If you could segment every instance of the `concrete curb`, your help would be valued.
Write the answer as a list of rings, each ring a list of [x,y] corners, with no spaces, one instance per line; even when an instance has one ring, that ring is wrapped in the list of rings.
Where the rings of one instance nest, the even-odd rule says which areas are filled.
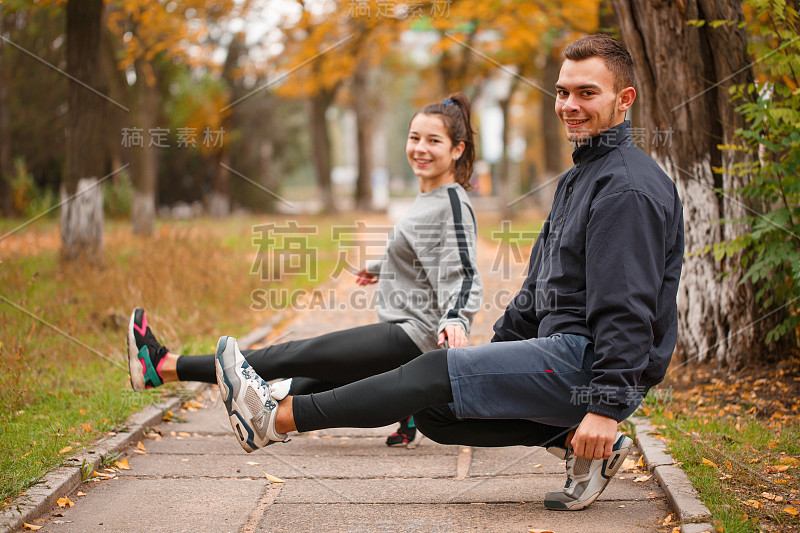
[[[636,427],[637,442],[649,469],[653,471],[679,521],[683,523],[682,528],[683,533],[698,533],[715,531],[710,521],[711,514],[707,507],[701,502],[696,491],[689,480],[686,474],[672,457],[665,450],[665,445],[663,441],[652,436],[655,431],[647,419],[633,416],[631,420]]]
[[[131,415],[124,424],[125,430],[99,440],[92,447],[66,459],[63,465],[47,472],[38,483],[32,486],[10,504],[6,510],[0,514],[0,533],[9,533],[23,527],[23,523],[30,522],[44,514],[56,505],[58,499],[69,494],[82,483],[82,469],[90,464],[94,470],[100,466],[105,457],[122,452],[133,443],[143,438],[146,427],[157,425],[161,422],[164,411],[178,408],[183,400],[177,396],[163,403],[152,404],[140,412]],[[205,383],[189,383],[181,390],[194,396],[205,387]]]

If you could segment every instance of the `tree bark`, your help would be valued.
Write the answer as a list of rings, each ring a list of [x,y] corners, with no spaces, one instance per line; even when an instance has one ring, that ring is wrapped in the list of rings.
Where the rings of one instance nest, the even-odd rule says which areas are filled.
[[[10,181],[12,175],[11,142],[9,119],[7,69],[4,59],[5,49],[4,41],[0,40],[0,215],[11,215],[13,210]],[[5,32],[5,14],[0,4],[0,36]]]
[[[209,215],[219,218],[228,216],[231,211],[231,188],[230,184],[231,174],[228,169],[231,165],[231,152],[229,144],[224,139],[225,134],[230,134],[236,126],[236,113],[239,108],[234,106],[223,119],[221,123],[223,134],[220,144],[213,158],[215,165],[212,182],[212,190],[209,200]],[[222,77],[232,101],[236,101],[241,95],[236,86],[236,71],[238,67],[239,59],[245,52],[244,37],[238,34],[232,38],[223,68]]]
[[[748,362],[769,359],[762,340],[780,317],[765,318],[756,303],[752,284],[741,282],[741,270],[721,278],[729,267],[706,251],[708,246],[738,237],[747,229],[741,225],[727,221],[739,219],[746,214],[743,204],[733,198],[731,191],[742,184],[740,179],[726,172],[718,174],[712,170],[732,161],[730,152],[720,152],[718,145],[733,142],[735,129],[743,123],[729,101],[728,88],[735,84],[752,82],[752,74],[746,49],[746,30],[733,26],[695,28],[686,24],[691,19],[744,21],[740,0],[682,0],[678,1],[612,0],[623,38],[634,59],[638,81],[637,115],[645,129],[646,149],[676,183],[684,204],[686,252],[678,297],[679,333],[676,355],[679,360],[702,360],[709,358],[735,366]],[[716,193],[720,188],[728,192],[723,195]]]
[[[502,213],[501,215],[504,220],[509,220],[513,218],[512,197],[519,191],[514,191],[512,185],[510,166],[508,151],[510,136],[510,104],[519,82],[520,77],[514,76],[511,80],[506,98],[498,100],[498,105],[500,106],[503,123],[502,128],[502,147],[501,158],[499,163],[498,174],[499,195],[502,203]]]
[[[369,67],[366,60],[362,60],[354,72],[353,89],[357,129],[358,169],[355,196],[356,208],[362,210],[370,210],[372,206],[372,195],[373,195],[371,178],[373,165],[373,151],[372,147],[373,135],[373,103],[368,84]]]
[[[565,171],[564,145],[567,143],[564,130],[559,118],[554,109],[555,102],[553,97],[542,93],[540,102],[543,154],[543,168],[536,195],[536,200],[539,207],[546,213],[550,211],[558,181],[552,180]],[[547,55],[543,75],[543,87],[552,93],[560,75],[561,57],[557,50],[552,50]]]
[[[147,236],[153,233],[154,227],[158,170],[158,145],[167,140],[160,136],[156,122],[158,106],[158,88],[153,80],[147,81],[141,59],[136,61],[137,80],[134,86],[134,123],[141,132],[143,137],[142,146],[131,146],[131,174],[133,186],[133,193],[131,201],[131,221],[133,234]]]
[[[311,136],[312,160],[315,170],[320,191],[323,212],[328,213],[336,212],[336,207],[333,195],[331,176],[332,167],[330,142],[325,114],[333,99],[335,90],[322,90],[319,94],[311,98],[309,102],[309,112]]]
[[[100,96],[75,81],[70,81],[68,93],[67,139],[66,168],[61,190],[61,221],[62,255],[67,260],[85,258],[93,262],[102,261],[103,239],[103,200],[100,180],[104,166],[103,118],[105,102]],[[67,72],[75,79],[98,91],[103,92],[101,72],[96,66],[100,64],[102,0],[69,0],[67,4]]]

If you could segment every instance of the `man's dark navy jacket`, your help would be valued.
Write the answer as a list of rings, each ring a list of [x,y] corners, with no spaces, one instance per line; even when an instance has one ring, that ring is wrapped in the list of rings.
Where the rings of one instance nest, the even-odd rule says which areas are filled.
[[[677,313],[676,298],[684,249],[682,205],[674,184],[653,160],[631,142],[630,123],[626,121],[576,148],[573,154],[574,166],[560,178],[551,211],[532,250],[528,274],[521,290],[495,325],[493,342],[545,337],[557,333],[584,335],[593,341],[596,360],[592,367],[591,398],[587,411],[617,419],[634,397],[643,395],[651,387],[663,380],[677,338]]]

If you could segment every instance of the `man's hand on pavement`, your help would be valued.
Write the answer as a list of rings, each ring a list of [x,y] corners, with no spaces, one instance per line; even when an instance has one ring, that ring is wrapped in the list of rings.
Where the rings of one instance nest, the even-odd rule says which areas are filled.
[[[575,432],[571,443],[576,456],[591,459],[598,459],[610,457],[615,440],[618,424],[616,420],[608,417],[592,413],[587,413]]]

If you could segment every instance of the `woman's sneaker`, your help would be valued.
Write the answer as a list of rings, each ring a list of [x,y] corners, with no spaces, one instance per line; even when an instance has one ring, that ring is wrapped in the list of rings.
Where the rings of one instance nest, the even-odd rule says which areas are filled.
[[[133,389],[139,391],[163,385],[163,381],[160,371],[169,350],[160,344],[154,336],[148,324],[144,309],[136,308],[132,313],[129,323],[127,339],[128,357],[130,380]]]
[[[244,358],[239,349],[236,339],[224,335],[218,342],[215,358],[216,374],[221,396],[227,410],[234,434],[245,451],[250,452],[278,441],[286,441],[287,435],[276,432],[275,425],[278,403],[272,398],[269,384],[258,375]]]
[[[387,437],[386,442],[387,446],[395,447],[398,446],[407,446],[413,442],[416,436],[417,429],[416,429],[412,416],[400,421],[400,424],[396,431]]]
[[[578,510],[586,508],[595,501],[621,466],[633,443],[631,439],[617,431],[617,438],[613,446],[611,456],[607,459],[598,459],[594,460],[575,456],[571,446],[565,450],[561,448],[547,449],[553,454],[566,459],[567,481],[562,491],[548,492],[545,497],[544,504],[547,509],[554,510]]]

